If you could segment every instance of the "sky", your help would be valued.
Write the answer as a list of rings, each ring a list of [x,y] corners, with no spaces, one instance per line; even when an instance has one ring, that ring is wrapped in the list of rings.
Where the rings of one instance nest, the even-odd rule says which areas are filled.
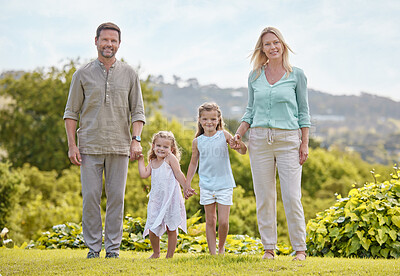
[[[1,13],[0,22],[0,73],[9,70],[23,70],[27,71],[54,66],[61,68],[70,59],[79,59],[82,64],[97,57],[97,52],[94,43],[95,31],[101,23],[110,21],[116,23],[122,30],[121,44],[116,58],[122,58],[134,67],[140,66],[140,77],[144,79],[149,75],[163,75],[167,82],[172,82],[174,74],[184,79],[197,78],[201,85],[215,84],[222,88],[233,88],[246,87],[248,74],[252,68],[249,57],[262,30],[268,26],[278,27],[286,41],[295,53],[290,55],[291,64],[304,70],[308,80],[308,88],[336,95],[358,95],[363,92],[391,98],[400,102],[400,0],[262,0],[186,0],[143,0],[116,0],[112,1],[98,0],[0,0]]]

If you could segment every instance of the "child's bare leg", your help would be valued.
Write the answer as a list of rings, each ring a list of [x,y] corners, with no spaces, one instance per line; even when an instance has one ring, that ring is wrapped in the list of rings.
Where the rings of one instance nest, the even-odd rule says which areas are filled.
[[[160,241],[159,237],[155,235],[152,231],[149,231],[149,237],[152,247],[153,250],[153,254],[149,257],[150,259],[155,258],[159,258],[160,256]]]
[[[229,230],[229,221],[230,205],[226,205],[218,204],[218,225],[219,225],[218,229],[218,233],[219,243],[218,248],[219,254],[224,254],[225,252],[225,247],[224,247]]]
[[[168,238],[168,246],[166,258],[172,258],[174,254],[176,248],[177,242],[177,230],[173,231],[169,231],[168,227],[167,226]]]
[[[206,234],[209,251],[211,255],[216,255],[216,203],[212,203],[214,204],[204,205],[206,220]]]

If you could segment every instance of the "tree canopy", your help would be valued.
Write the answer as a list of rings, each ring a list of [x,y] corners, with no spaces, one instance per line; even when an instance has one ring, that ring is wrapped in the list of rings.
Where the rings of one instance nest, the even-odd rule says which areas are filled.
[[[46,70],[40,69],[22,74],[10,73],[5,75],[0,81],[0,96],[10,99],[9,104],[0,109],[0,144],[7,152],[7,158],[14,166],[19,167],[27,163],[46,171],[53,170],[60,171],[70,166],[70,162],[67,157],[68,150],[64,125],[63,115],[72,77],[77,67],[77,62],[71,61],[61,68],[51,67]],[[154,110],[159,107],[158,100],[160,93],[149,86],[149,78],[141,82],[141,86],[147,115],[151,115]]]

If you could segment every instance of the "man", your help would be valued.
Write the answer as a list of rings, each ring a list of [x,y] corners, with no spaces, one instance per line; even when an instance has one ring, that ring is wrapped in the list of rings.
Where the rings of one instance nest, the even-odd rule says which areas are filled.
[[[102,191],[103,171],[105,180],[105,191],[107,198],[104,238],[104,244],[106,252],[106,258],[118,258],[120,244],[122,239],[123,223],[124,199],[129,156],[131,161],[137,160],[142,152],[140,137],[145,120],[143,102],[139,79],[136,73],[129,65],[117,60],[115,56],[120,45],[121,39],[121,32],[119,27],[111,22],[100,24],[97,30],[95,40],[99,57],[76,71],[72,79],[64,116],[69,148],[68,156],[72,163],[81,167],[81,175],[83,206],[82,226],[85,243],[89,249],[87,258],[98,258],[102,247],[102,225],[100,205]],[[79,128],[77,132],[79,149],[76,144],[75,133],[78,119],[79,121]],[[132,121],[132,139],[130,131]]]

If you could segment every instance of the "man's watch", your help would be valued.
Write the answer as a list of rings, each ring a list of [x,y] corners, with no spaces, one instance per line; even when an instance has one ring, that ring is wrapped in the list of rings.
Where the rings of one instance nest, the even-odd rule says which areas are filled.
[[[141,142],[141,137],[139,136],[132,136],[132,140],[137,140],[135,141]]]

